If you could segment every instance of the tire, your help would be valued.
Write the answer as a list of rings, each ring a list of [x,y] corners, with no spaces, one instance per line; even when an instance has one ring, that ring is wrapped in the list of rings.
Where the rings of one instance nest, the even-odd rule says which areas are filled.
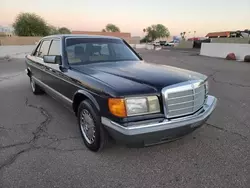
[[[100,151],[105,147],[106,147],[109,141],[109,137],[108,134],[101,123],[100,115],[99,115],[98,111],[95,106],[94,106],[90,100],[85,100],[80,103],[80,104],[78,108],[77,118],[80,131],[85,145],[88,149],[95,152]],[[91,130],[85,130],[87,129],[93,129]],[[91,135],[86,135],[89,133]]]
[[[33,94],[38,95],[39,94],[43,94],[44,93],[42,89],[37,85],[31,75],[30,79],[30,83],[31,89],[33,93]]]

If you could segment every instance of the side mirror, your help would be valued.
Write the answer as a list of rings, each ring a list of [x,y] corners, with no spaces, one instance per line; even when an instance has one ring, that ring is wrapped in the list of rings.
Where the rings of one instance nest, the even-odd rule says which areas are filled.
[[[43,56],[43,58],[45,63],[57,64],[61,65],[62,64],[61,57],[61,56],[50,55],[47,55]]]

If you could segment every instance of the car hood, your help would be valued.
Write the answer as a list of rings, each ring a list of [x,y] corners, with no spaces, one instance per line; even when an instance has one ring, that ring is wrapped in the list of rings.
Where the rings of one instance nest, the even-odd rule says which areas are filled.
[[[157,92],[161,91],[164,87],[182,82],[190,80],[205,80],[206,76],[199,73],[170,66],[155,64],[148,63],[143,61],[120,61],[118,62],[96,63],[84,65],[80,65],[73,67],[79,71],[94,77],[117,89],[121,88],[129,90],[132,94],[134,89],[143,91],[151,93],[152,92]]]

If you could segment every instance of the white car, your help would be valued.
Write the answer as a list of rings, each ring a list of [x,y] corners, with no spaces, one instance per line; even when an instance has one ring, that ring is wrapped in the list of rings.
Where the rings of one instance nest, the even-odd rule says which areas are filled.
[[[177,45],[179,42],[177,41],[169,41],[171,42],[166,42],[164,46],[169,46],[173,47]]]
[[[158,46],[160,46],[160,42],[159,41],[155,42],[157,41],[153,42],[153,45]]]

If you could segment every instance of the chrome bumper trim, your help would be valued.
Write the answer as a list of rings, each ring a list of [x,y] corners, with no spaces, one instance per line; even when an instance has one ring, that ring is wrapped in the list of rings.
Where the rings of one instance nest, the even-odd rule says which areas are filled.
[[[101,121],[103,125],[115,130],[125,135],[131,136],[132,135],[136,135],[161,131],[191,125],[195,124],[195,126],[197,126],[203,123],[211,114],[215,108],[217,103],[217,99],[213,96],[209,95],[206,100],[205,104],[203,106],[203,110],[191,116],[184,117],[182,118],[178,118],[171,120],[167,120],[167,119],[161,122],[152,123],[148,124],[134,125],[127,127],[125,127],[108,119],[109,118],[101,117]]]

